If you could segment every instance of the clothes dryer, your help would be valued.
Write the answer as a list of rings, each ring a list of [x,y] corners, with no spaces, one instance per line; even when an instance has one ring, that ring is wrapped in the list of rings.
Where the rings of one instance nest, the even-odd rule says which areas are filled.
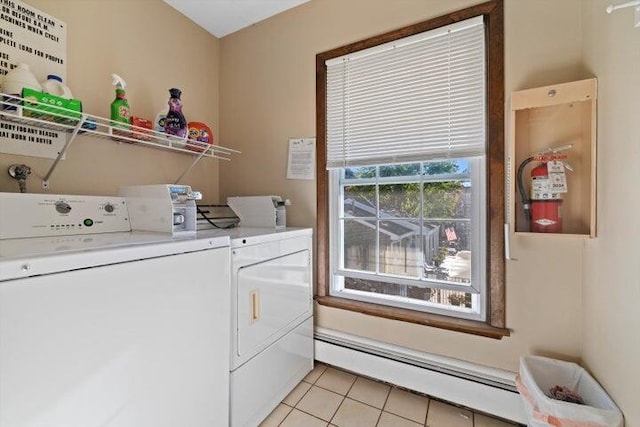
[[[232,309],[231,328],[230,423],[234,427],[258,425],[313,368],[312,245],[312,229],[287,229],[283,230],[248,228],[240,227],[231,232],[231,305]]]

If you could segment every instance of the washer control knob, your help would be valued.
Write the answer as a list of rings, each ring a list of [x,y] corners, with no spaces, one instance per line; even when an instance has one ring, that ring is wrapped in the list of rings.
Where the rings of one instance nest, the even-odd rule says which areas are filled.
[[[104,208],[105,212],[110,213],[114,212],[115,208],[113,204],[109,203],[106,203],[104,206]]]
[[[55,208],[57,212],[64,214],[66,214],[70,212],[72,208],[71,207],[67,202],[61,200],[55,203]]]

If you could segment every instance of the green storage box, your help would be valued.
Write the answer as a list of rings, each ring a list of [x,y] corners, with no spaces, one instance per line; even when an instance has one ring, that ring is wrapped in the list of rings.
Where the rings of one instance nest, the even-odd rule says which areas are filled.
[[[82,107],[81,101],[74,99],[67,99],[46,93],[27,88],[24,88],[22,94],[24,100],[23,107],[23,115],[26,116],[47,120],[70,125],[76,125],[78,121],[81,117]]]

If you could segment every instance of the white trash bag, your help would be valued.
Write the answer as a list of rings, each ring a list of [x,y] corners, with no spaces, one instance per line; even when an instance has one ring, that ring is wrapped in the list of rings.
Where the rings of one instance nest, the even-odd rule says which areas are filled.
[[[623,420],[622,413],[600,385],[581,367],[574,363],[536,356],[523,356],[520,361],[520,371],[516,378],[516,383],[518,390],[522,396],[529,426],[534,427],[550,426],[571,427],[623,427]],[[582,398],[584,404],[572,403],[561,400],[557,400],[551,397],[551,390],[558,386],[570,390]]]

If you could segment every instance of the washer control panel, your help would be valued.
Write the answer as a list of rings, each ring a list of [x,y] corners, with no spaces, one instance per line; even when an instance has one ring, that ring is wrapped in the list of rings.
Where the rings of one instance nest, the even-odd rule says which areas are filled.
[[[0,193],[0,239],[53,236],[113,232],[131,231],[126,199],[122,197],[108,196],[62,195],[38,194]]]

